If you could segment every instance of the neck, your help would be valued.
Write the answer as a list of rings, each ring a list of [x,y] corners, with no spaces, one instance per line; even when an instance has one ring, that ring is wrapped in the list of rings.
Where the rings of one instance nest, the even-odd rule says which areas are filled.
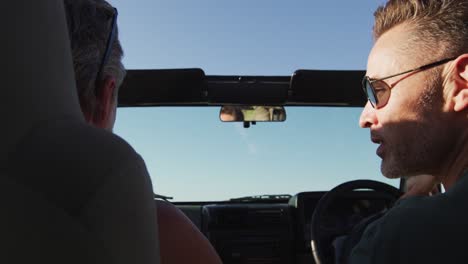
[[[439,178],[443,185],[446,190],[447,190],[455,185],[457,181],[461,178],[466,171],[468,171],[468,133],[465,133],[462,138],[462,140],[458,141],[455,146],[454,150],[449,156],[447,160],[447,164],[443,168],[439,176]]]

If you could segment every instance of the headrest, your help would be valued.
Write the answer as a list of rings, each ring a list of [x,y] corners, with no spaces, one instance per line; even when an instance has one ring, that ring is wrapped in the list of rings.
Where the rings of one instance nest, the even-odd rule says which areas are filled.
[[[0,33],[2,37],[0,44],[0,112],[2,125],[0,131],[0,168],[4,167],[9,153],[14,149],[16,144],[33,128],[44,123],[59,119],[70,119],[83,120],[76,92],[71,53],[63,4],[63,0],[49,0],[45,1],[27,0],[17,0],[13,1],[3,1],[0,5]]]

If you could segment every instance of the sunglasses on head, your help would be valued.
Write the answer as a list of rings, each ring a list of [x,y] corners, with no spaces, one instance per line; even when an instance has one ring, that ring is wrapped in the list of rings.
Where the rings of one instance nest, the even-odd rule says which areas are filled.
[[[104,54],[101,61],[97,76],[96,81],[98,81],[102,80],[103,76],[102,76],[104,68],[108,61],[111,53],[113,44],[115,40],[116,34],[116,24],[118,13],[117,9],[115,8],[114,7],[114,12],[112,17],[111,26],[106,45],[106,50],[105,48]]]
[[[443,64],[456,59],[456,57],[448,58],[409,70],[396,74],[388,76],[383,78],[375,79],[365,76],[362,81],[362,87],[366,95],[368,100],[371,104],[373,108],[378,109],[384,107],[387,103],[390,97],[391,89],[397,84],[388,85],[384,80],[401,75],[410,73],[423,71]]]

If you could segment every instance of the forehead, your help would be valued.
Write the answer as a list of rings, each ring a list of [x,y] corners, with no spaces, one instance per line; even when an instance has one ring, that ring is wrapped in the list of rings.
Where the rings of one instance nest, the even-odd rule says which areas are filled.
[[[400,25],[384,33],[375,43],[369,55],[367,69],[367,76],[374,78],[380,78],[416,67],[419,63],[416,53],[417,48],[409,48],[409,41],[411,32],[404,26]]]

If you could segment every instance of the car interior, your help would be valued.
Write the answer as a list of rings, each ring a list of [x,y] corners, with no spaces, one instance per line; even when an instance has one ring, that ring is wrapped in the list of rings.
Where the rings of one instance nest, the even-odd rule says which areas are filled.
[[[52,263],[159,263],[158,252],[151,251],[148,246],[157,244],[157,232],[154,212],[155,206],[147,201],[172,199],[155,189],[156,194],[150,193],[149,183],[133,148],[127,143],[110,134],[85,125],[77,103],[61,1],[10,1],[0,24],[4,35],[15,36],[12,42],[23,49],[13,48],[7,41],[0,44],[3,55],[2,71],[4,79],[0,112],[4,117],[5,128],[0,131],[4,146],[0,152],[2,203],[6,217],[2,217],[3,263],[47,262]],[[213,245],[224,263],[229,264],[298,263],[334,263],[340,256],[335,255],[339,236],[361,233],[364,225],[388,210],[401,194],[405,181],[400,182],[400,188],[356,176],[356,180],[345,182],[330,190],[301,192],[290,194],[259,194],[216,201],[176,201],[172,203],[185,213]],[[288,76],[222,75],[208,75],[200,68],[179,69],[129,70],[119,93],[119,108],[204,107],[220,109],[227,107],[238,107],[244,114],[255,109],[267,109],[271,118],[266,120],[246,119],[235,120],[246,129],[253,129],[263,124],[258,122],[287,122],[287,111],[296,107],[336,107],[345,108],[362,107],[366,102],[360,84],[364,71],[354,70],[298,70]],[[136,169],[127,171],[118,167],[125,159],[134,162]],[[141,253],[136,258],[125,253],[129,246]],[[122,214],[109,216],[105,210],[114,210]],[[130,244],[125,241],[138,241],[142,244]],[[26,2],[32,8],[23,9]],[[8,23],[14,23],[18,27],[10,27]],[[37,20],[45,23],[31,23]]]
[[[334,263],[335,255],[333,243],[337,237],[350,234],[357,225],[370,217],[381,214],[391,207],[401,194],[399,189],[384,183],[370,180],[355,180],[340,185],[328,192],[322,191],[299,192],[293,195],[257,195],[235,198],[227,200],[202,202],[190,201],[172,202],[184,212],[209,240],[217,251],[224,263]],[[203,69],[189,69],[135,70],[129,70],[119,93],[119,107],[218,107],[235,106],[246,109],[253,106],[275,106],[287,109],[298,106],[317,107],[321,106],[348,107],[364,106],[365,99],[359,86],[364,71],[344,71],[298,70],[291,76],[219,76],[205,75]],[[257,123],[255,121],[238,120],[246,129]],[[157,194],[157,199],[167,200],[172,198]],[[310,89],[327,84],[327,89]],[[356,84],[353,90],[349,87],[349,83]]]

